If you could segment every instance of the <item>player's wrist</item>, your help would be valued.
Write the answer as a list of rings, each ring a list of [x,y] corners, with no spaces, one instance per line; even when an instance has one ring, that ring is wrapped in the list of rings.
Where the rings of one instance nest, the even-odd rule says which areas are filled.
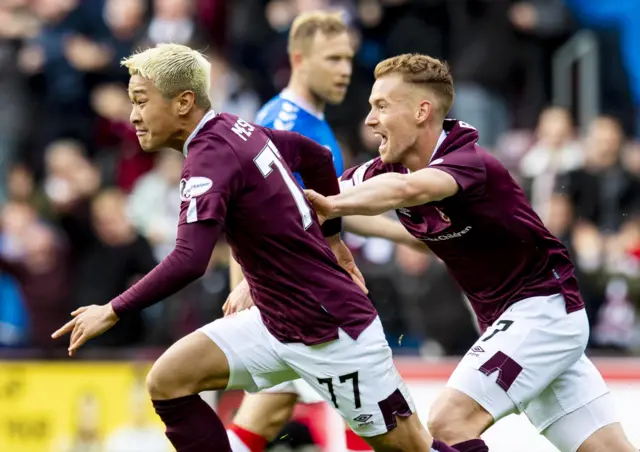
[[[105,305],[105,309],[109,311],[108,315],[116,320],[119,320],[124,312],[124,304],[120,298],[121,297],[117,297]]]

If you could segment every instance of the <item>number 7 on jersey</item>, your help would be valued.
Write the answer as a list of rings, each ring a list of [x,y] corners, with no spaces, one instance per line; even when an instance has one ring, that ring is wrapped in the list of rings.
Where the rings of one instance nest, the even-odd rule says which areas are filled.
[[[259,154],[254,158],[254,162],[260,171],[263,177],[267,178],[273,171],[274,166],[278,170],[291,194],[302,217],[302,225],[305,230],[309,228],[313,222],[310,206],[307,203],[303,192],[298,184],[290,175],[281,159],[280,153],[272,142],[270,139]]]

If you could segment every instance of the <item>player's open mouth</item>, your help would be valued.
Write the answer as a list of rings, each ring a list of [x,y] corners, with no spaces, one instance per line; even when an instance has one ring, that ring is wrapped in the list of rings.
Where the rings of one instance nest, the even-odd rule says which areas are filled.
[[[381,149],[385,147],[388,141],[388,140],[387,136],[381,133],[377,132],[374,135],[380,139],[380,142],[379,149]]]

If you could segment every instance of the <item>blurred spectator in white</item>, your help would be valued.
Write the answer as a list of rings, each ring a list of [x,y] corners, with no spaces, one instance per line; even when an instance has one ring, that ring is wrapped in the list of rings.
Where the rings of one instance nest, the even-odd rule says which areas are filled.
[[[149,42],[150,46],[160,43],[170,42],[178,44],[189,45],[204,50],[202,47],[203,43],[203,35],[198,28],[198,24],[195,19],[195,5],[193,0],[153,0],[152,6],[153,16],[149,24],[146,38]]]
[[[45,193],[56,211],[67,212],[88,199],[99,189],[100,185],[99,173],[86,157],[84,149],[80,143],[72,140],[60,140],[50,144],[45,151],[46,175],[44,182]]]
[[[252,121],[261,105],[260,99],[250,86],[245,78],[231,66],[229,62],[220,54],[215,52],[210,52],[211,72],[211,87],[210,96],[213,109],[217,111],[231,113],[250,121]]]
[[[583,163],[583,152],[579,144],[575,139],[574,127],[569,112],[562,108],[552,107],[543,111],[540,116],[536,134],[536,141],[533,146],[522,159],[520,165],[520,174],[525,180],[525,188],[534,209],[545,223],[550,219],[549,203],[556,186],[557,177],[581,167]]]
[[[619,123],[616,119],[609,117],[599,117],[594,120],[590,126],[584,141],[585,157],[584,167],[567,173],[564,179],[560,184],[562,191],[568,194],[572,201],[577,218],[591,223],[601,230],[610,233],[617,231],[624,220],[635,213],[637,207],[640,190],[639,180],[621,166],[620,155],[624,142],[624,137]]]
[[[159,158],[154,169],[140,178],[135,185],[128,202],[128,214],[132,223],[147,239],[153,247],[155,258],[159,261],[165,258],[174,248],[177,235],[177,229],[180,206],[179,185],[184,157],[174,150],[167,149],[160,152]]]

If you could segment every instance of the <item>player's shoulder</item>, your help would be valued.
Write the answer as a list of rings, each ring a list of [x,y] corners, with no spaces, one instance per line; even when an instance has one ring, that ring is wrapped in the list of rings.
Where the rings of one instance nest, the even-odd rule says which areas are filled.
[[[434,166],[455,162],[457,166],[465,165],[482,167],[496,159],[489,151],[478,144],[478,131],[471,125],[463,121],[452,119],[445,119],[443,126],[443,131],[429,166]]]
[[[184,146],[185,168],[195,165],[199,166],[225,163],[230,165],[237,161],[241,167],[244,161],[253,159],[259,150],[267,141],[268,137],[264,128],[235,115],[228,113],[219,113],[211,112],[206,115],[186,141]]]
[[[262,126],[272,128],[277,130],[298,131],[301,126],[304,126],[306,116],[305,111],[295,104],[295,103],[279,94],[266,103],[259,111],[256,117],[256,123]]]

